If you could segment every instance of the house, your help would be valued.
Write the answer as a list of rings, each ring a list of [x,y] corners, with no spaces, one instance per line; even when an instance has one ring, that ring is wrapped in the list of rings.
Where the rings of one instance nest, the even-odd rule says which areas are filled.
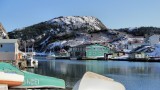
[[[17,60],[21,58],[18,48],[18,42],[17,41],[19,40],[15,39],[0,39],[0,60]]]
[[[70,58],[78,58],[78,59],[86,56],[86,46],[91,44],[84,44],[86,45],[81,45],[70,47],[70,51],[69,49],[70,54]]]
[[[73,47],[70,48],[70,57],[72,58],[73,57],[80,58],[91,59],[104,58],[104,54],[106,53],[110,53],[111,51],[109,47],[107,46],[102,45],[98,44],[83,44],[85,45],[81,45]]]
[[[64,50],[66,49],[62,49],[57,53],[55,53],[55,56],[60,57],[69,57],[69,55],[68,51]]]
[[[105,60],[114,59],[116,59],[120,57],[128,55],[126,52],[120,51],[116,51],[118,52],[115,52],[107,54],[105,52]],[[121,59],[122,59],[122,58],[121,57]]]
[[[132,59],[149,59],[149,57],[146,53],[142,52],[137,52],[129,54],[129,58]]]
[[[124,49],[131,50],[132,50],[144,44],[144,38],[142,37],[136,37],[132,38],[128,38],[128,42],[124,45]]]
[[[160,41],[160,35],[156,34],[152,34],[154,35],[147,35],[145,38],[145,43],[143,44],[148,45],[154,45],[159,43]]]

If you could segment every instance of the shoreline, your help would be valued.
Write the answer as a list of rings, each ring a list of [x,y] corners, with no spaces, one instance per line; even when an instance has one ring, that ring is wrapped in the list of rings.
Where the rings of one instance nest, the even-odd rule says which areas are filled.
[[[158,60],[152,58],[150,59],[143,59],[145,58],[139,59],[128,59],[130,58],[126,59],[113,59],[99,58],[81,58],[75,59],[71,59],[68,57],[57,57],[59,58],[54,58],[53,60],[59,60],[63,59],[66,60],[71,60],[75,61],[73,60],[77,61],[75,60],[82,61],[89,60],[93,60],[106,61],[123,61],[136,62],[160,62],[160,59],[156,59]],[[37,59],[47,59],[44,57],[34,57]],[[52,59],[48,59],[51,60]]]

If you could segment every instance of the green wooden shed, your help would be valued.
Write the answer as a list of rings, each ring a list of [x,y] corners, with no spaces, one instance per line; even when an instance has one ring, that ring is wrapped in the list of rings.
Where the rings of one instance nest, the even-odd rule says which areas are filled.
[[[91,59],[104,58],[104,54],[111,53],[111,49],[107,46],[106,46],[99,44],[82,44],[84,45],[74,46],[76,47],[71,47],[70,55],[72,55],[69,57],[73,58],[72,57],[80,58]]]
[[[86,46],[86,58],[104,58],[104,54],[106,53],[110,53],[111,52],[109,47],[98,44],[94,44],[92,45]]]

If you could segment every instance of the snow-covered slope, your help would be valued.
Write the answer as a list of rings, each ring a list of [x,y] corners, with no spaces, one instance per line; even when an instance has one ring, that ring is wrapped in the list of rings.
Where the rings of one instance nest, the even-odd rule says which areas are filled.
[[[108,36],[104,34],[96,34],[92,35],[92,33],[104,31],[106,32],[108,31],[105,25],[98,19],[94,17],[90,16],[68,16],[66,17],[62,16],[60,17],[54,18],[50,20],[37,24],[21,29],[17,29],[11,32],[9,32],[9,36],[12,38],[17,38],[21,40],[21,43],[23,43],[23,41],[26,41],[28,47],[34,44],[34,47],[36,47],[36,49],[43,50],[50,49],[54,48],[55,45],[57,45],[61,46],[63,44],[61,43],[62,41],[64,46],[65,45],[73,46],[89,42],[98,41],[100,42],[109,40],[108,39]],[[25,43],[20,46],[24,47]]]
[[[151,52],[146,54],[150,55],[148,56],[150,57],[160,57],[160,44],[157,44],[153,46],[154,48],[155,49]]]
[[[47,46],[47,49],[51,49],[55,47],[56,46],[61,46],[59,47],[66,46],[72,46],[70,47],[79,45],[83,44],[94,43],[98,43],[109,42],[109,38],[107,34],[101,32],[99,33],[94,33],[90,34],[84,33],[79,33],[79,36],[77,36],[74,38],[66,40],[63,40],[51,43]]]
[[[152,46],[148,45],[143,45],[139,47],[132,51],[133,52],[142,52],[146,53],[149,57],[160,57],[160,43],[158,43]]]
[[[69,32],[71,30],[79,30],[79,29],[83,30],[83,29],[87,31],[98,30],[102,30],[106,29],[105,25],[102,24],[101,21],[94,17],[90,16],[81,16],[83,17],[77,16],[73,16],[63,17],[64,16],[56,18],[55,18],[48,21],[46,22],[48,23],[58,27],[59,28],[56,28],[57,31],[62,30],[66,30],[64,31]]]

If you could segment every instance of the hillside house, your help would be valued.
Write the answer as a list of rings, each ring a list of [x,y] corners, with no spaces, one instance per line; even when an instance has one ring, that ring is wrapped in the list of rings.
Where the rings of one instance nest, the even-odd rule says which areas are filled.
[[[129,43],[125,44],[125,49],[132,50],[144,44],[144,38],[138,37],[134,38],[130,38],[129,37],[128,42]]]
[[[149,59],[149,57],[146,53],[142,52],[136,52],[129,54],[129,58],[132,59]]]
[[[81,45],[73,47],[70,48],[70,57],[73,58],[71,57],[82,58],[95,59],[100,58],[104,58],[104,54],[106,53],[110,53],[111,51],[109,47],[103,45],[97,44],[84,44],[86,45]]]
[[[16,60],[20,58],[20,56],[18,56],[19,54],[18,46],[17,39],[0,39],[0,60]]]
[[[160,35],[156,34],[152,34],[154,35],[150,35],[146,36],[145,41],[145,43],[143,44],[148,45],[154,45],[159,43],[160,41]]]

